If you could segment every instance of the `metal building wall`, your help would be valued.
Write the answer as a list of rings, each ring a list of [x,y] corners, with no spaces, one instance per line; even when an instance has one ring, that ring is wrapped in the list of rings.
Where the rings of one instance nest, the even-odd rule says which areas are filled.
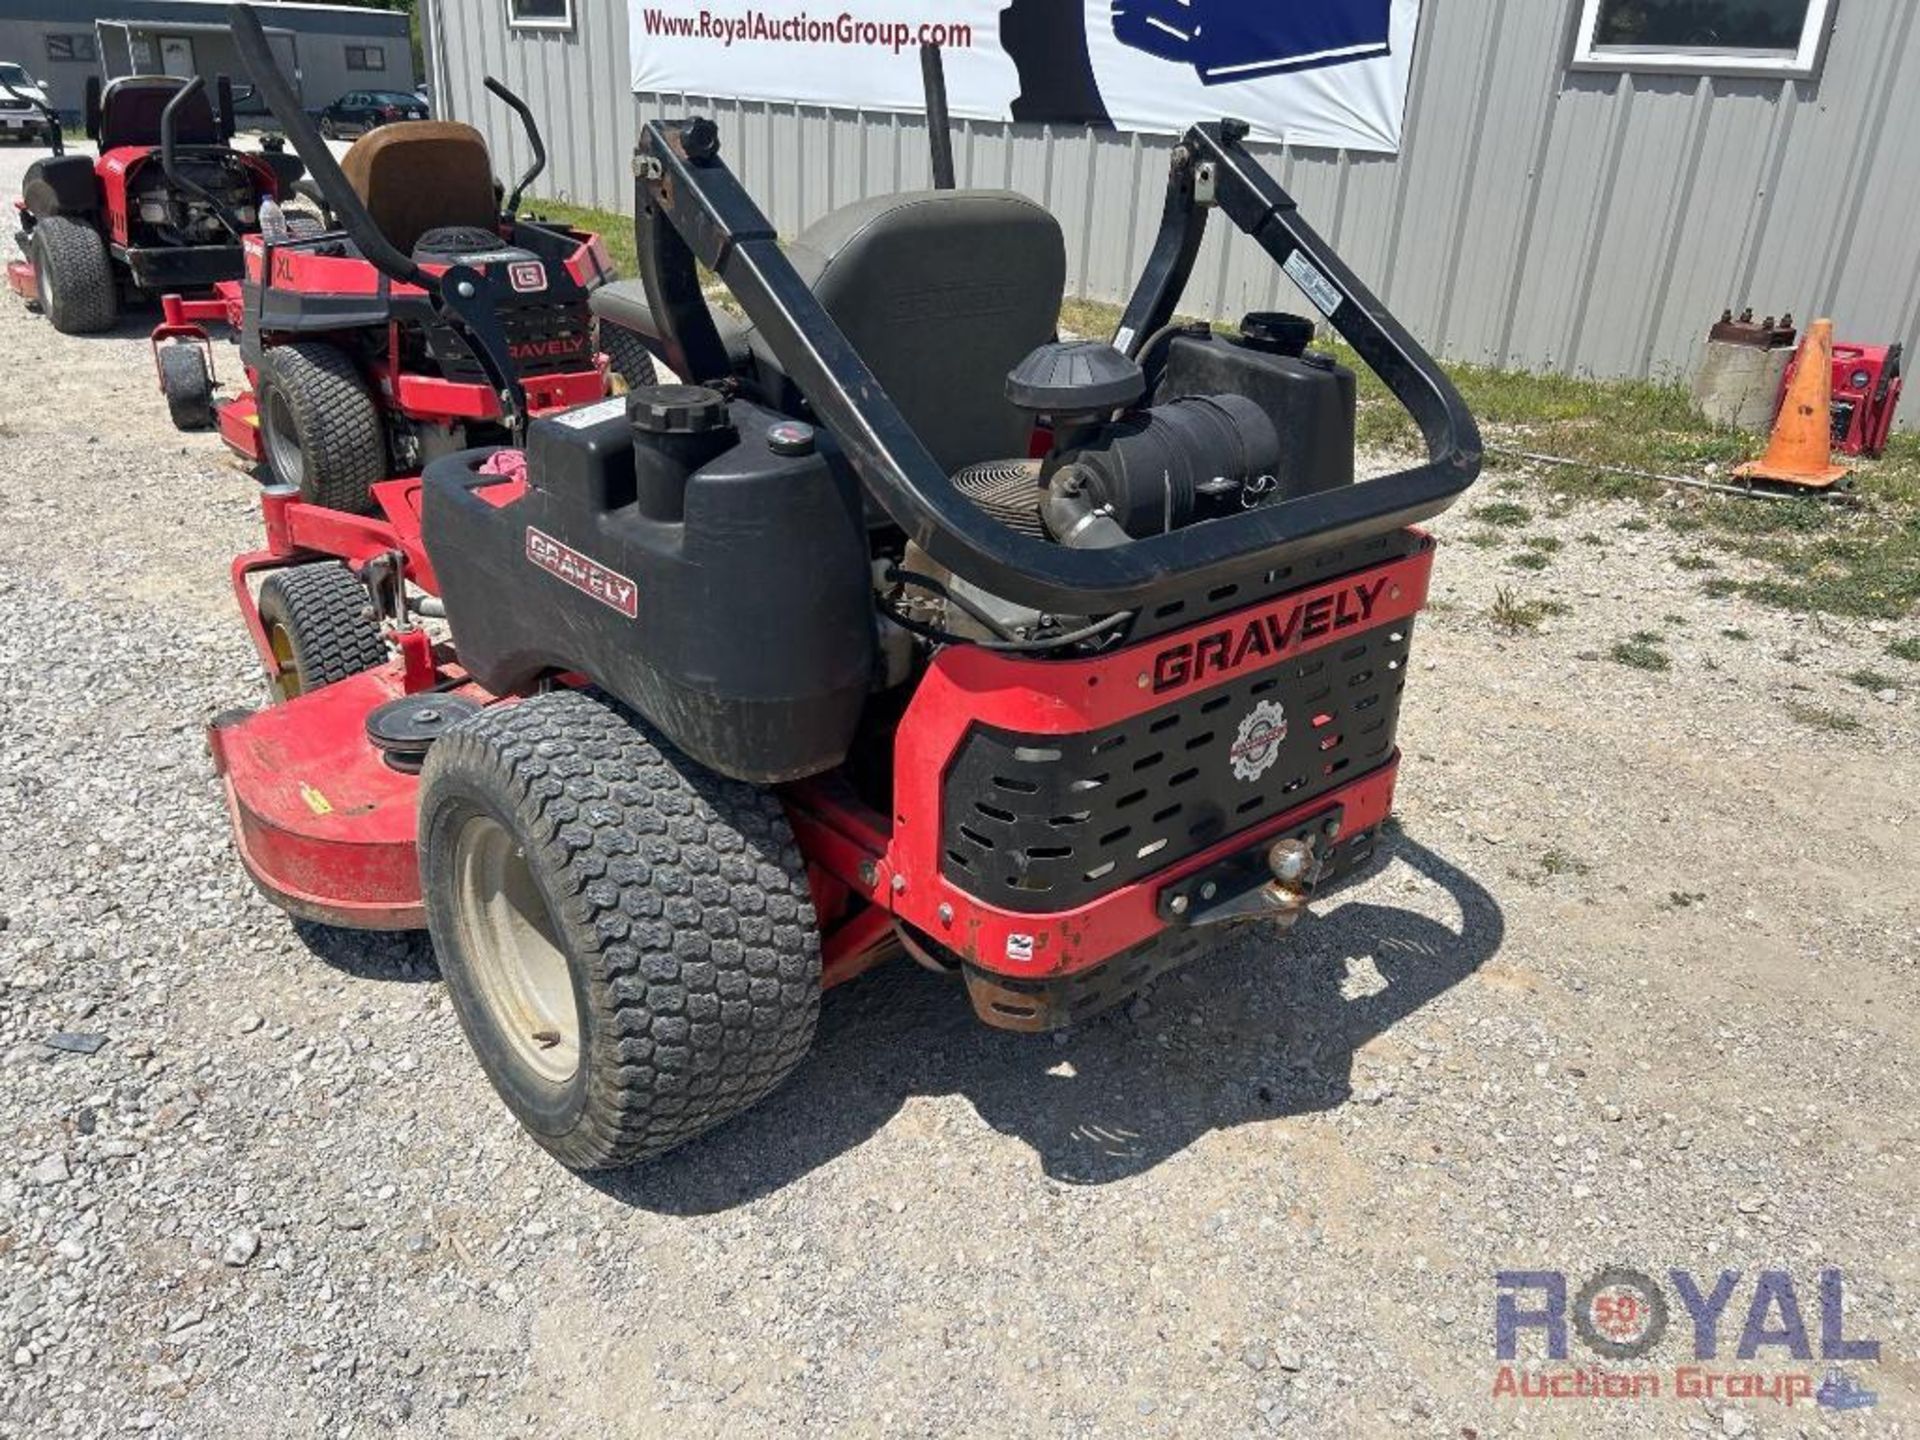
[[[1841,0],[1824,69],[1815,82],[1575,73],[1566,68],[1578,0],[1426,0],[1411,85],[1406,140],[1400,157],[1259,146],[1307,215],[1422,339],[1451,359],[1592,376],[1685,375],[1707,326],[1727,306],[1834,316],[1843,338],[1903,340],[1920,356],[1920,6],[1909,0]],[[545,193],[625,210],[636,119],[699,111],[717,119],[730,160],[783,232],[859,196],[927,183],[925,129],[917,117],[690,96],[630,96],[625,0],[579,0],[576,32],[509,31],[504,0],[424,0],[441,111],[477,122],[518,166],[526,157],[510,116],[480,89],[488,71],[524,90],[550,129]],[[1155,222],[1170,138],[962,121],[955,130],[961,184],[1016,187],[1047,204],[1067,228],[1071,289],[1092,298],[1122,299],[1141,263]],[[1229,319],[1249,309],[1304,304],[1248,241],[1213,226],[1183,309]]]

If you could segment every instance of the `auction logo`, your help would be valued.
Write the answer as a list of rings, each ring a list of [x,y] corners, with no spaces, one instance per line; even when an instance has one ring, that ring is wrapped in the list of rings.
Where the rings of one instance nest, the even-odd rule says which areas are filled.
[[[1817,1339],[1792,1273],[1765,1269],[1753,1277],[1743,1312],[1735,1300],[1743,1293],[1743,1272],[1723,1269],[1709,1284],[1685,1269],[1670,1269],[1664,1286],[1649,1273],[1623,1266],[1603,1266],[1570,1294],[1569,1278],[1561,1271],[1501,1271],[1495,1275],[1495,1357],[1500,1363],[1492,1385],[1495,1398],[1545,1400],[1674,1398],[1773,1402],[1788,1407],[1807,1401],[1828,1409],[1857,1409],[1875,1405],[1878,1396],[1841,1367],[1843,1362],[1878,1363],[1881,1342],[1846,1335],[1844,1275],[1839,1269],[1822,1269],[1817,1276]],[[1570,1357],[1570,1332],[1599,1361],[1629,1362],[1616,1369],[1595,1363],[1531,1368],[1516,1364],[1525,1332],[1537,1331],[1544,1341],[1545,1361],[1566,1362]],[[1672,1330],[1683,1327],[1694,1364],[1638,1365],[1653,1353]],[[1732,1365],[1720,1364],[1724,1321],[1741,1316]],[[1816,1358],[1827,1368],[1821,1377],[1811,1374]]]
[[[1255,705],[1239,723],[1235,741],[1229,752],[1233,774],[1242,781],[1250,783],[1259,779],[1278,759],[1282,744],[1288,735],[1288,722],[1283,707],[1276,702],[1263,700]]]

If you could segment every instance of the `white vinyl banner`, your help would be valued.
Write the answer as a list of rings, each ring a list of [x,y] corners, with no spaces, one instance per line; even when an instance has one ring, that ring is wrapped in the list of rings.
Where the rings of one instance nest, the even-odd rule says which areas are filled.
[[[1178,133],[1194,122],[1230,116],[1250,122],[1255,138],[1379,153],[1398,152],[1421,0],[811,0],[629,0],[634,90],[908,112],[924,108],[918,47],[927,42],[942,46],[951,112],[961,118],[1107,126],[1130,131]]]

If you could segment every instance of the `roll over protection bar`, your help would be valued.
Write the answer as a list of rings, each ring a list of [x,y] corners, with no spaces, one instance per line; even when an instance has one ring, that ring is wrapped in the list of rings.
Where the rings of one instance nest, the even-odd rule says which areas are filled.
[[[932,559],[1000,597],[1058,614],[1085,615],[1132,609],[1285,565],[1313,552],[1404,527],[1446,510],[1478,476],[1482,457],[1479,431],[1457,390],[1409,334],[1299,215],[1294,199],[1240,146],[1247,128],[1236,120],[1195,125],[1174,148],[1160,232],[1112,343],[1130,355],[1169,320],[1189,277],[1211,207],[1220,209],[1294,279],[1414,418],[1427,444],[1428,461],[1411,469],[1105,549],[1076,549],[1026,537],[995,523],[959,492],[782,252],[774,228],[719,157],[718,133],[709,119],[646,123],[634,156],[636,229],[647,295],[668,365],[690,383],[722,382],[729,377],[728,361],[699,285],[696,258],[720,276],[881,507]]]
[[[195,75],[179,88],[163,109],[160,130],[161,168],[172,185],[204,202],[221,224],[237,242],[242,236],[243,228],[239,220],[221,200],[185,174],[177,167],[176,142],[178,119],[182,106],[205,89],[203,76]]]
[[[532,162],[519,179],[505,201],[504,212],[509,219],[515,216],[524,193],[546,168],[547,155],[542,136],[531,110],[525,101],[494,76],[484,76],[484,86],[516,112],[521,121],[532,152]]]
[[[453,265],[437,276],[427,271],[391,243],[378,226],[301,105],[298,96],[279,67],[253,6],[236,2],[228,11],[236,48],[267,105],[288,136],[326,202],[366,260],[390,279],[422,289],[441,316],[459,328],[501,403],[504,420],[518,441],[526,427],[527,403],[486,277],[466,265]],[[544,164],[544,147],[535,140],[538,162],[522,183],[530,181]],[[522,117],[532,126],[522,102]]]

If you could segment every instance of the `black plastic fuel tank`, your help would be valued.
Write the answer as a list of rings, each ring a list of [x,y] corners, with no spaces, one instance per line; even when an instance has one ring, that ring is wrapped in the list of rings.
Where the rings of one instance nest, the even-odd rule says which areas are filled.
[[[683,387],[651,388],[536,422],[528,430],[526,487],[478,472],[492,450],[463,451],[429,465],[424,477],[423,537],[441,584],[459,660],[487,688],[504,694],[555,672],[578,671],[635,708],[687,754],[721,774],[760,784],[829,770],[846,755],[865,702],[876,658],[868,557],[858,486],[826,437],[757,405]]]
[[[1278,498],[1286,499],[1352,484],[1354,477],[1356,382],[1353,372],[1326,355],[1305,349],[1313,328],[1302,321],[1293,326],[1280,323],[1295,317],[1248,315],[1240,339],[1197,331],[1180,334],[1171,339],[1153,396],[1155,405],[1183,397],[1235,393],[1255,401],[1268,415],[1278,432],[1281,456],[1276,474]]]

